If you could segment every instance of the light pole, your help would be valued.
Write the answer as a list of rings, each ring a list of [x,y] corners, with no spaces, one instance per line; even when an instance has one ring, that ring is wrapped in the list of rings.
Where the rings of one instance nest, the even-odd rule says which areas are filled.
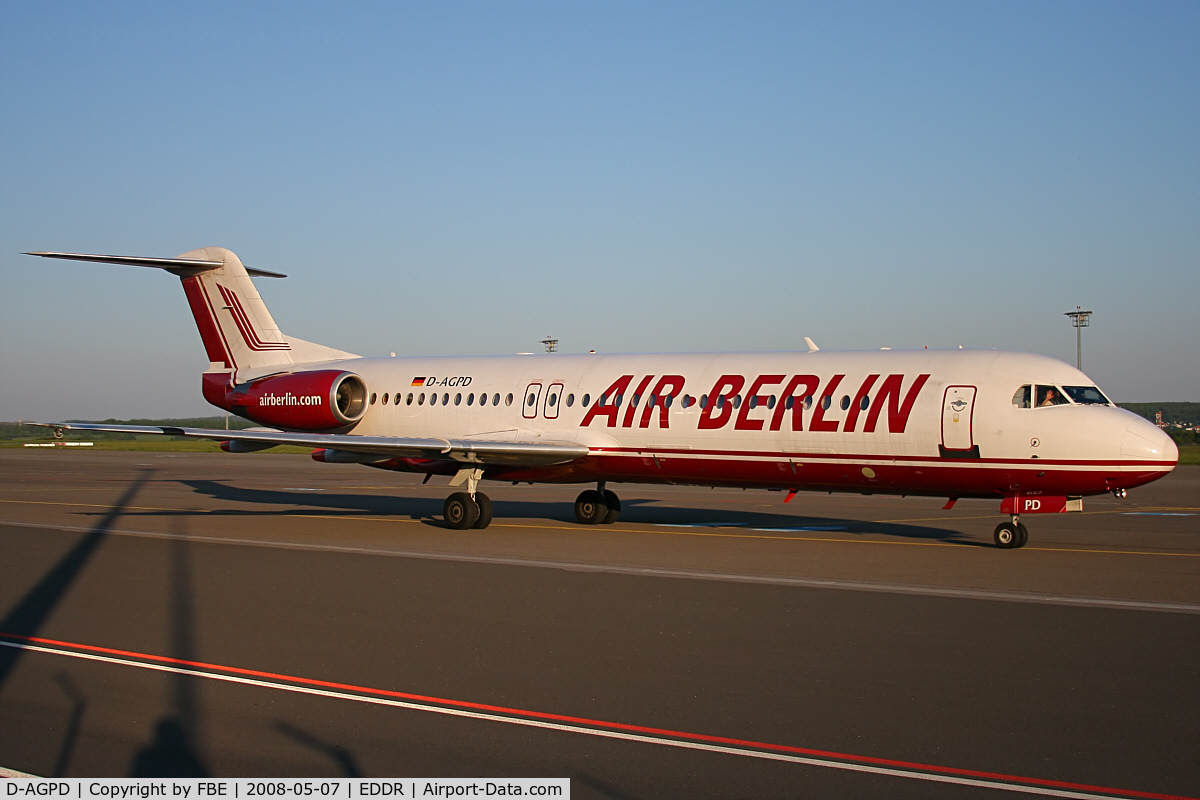
[[[1077,306],[1075,311],[1065,313],[1064,315],[1071,317],[1073,326],[1077,329],[1077,369],[1082,370],[1081,328],[1090,326],[1090,317],[1093,312],[1080,310],[1081,306]]]

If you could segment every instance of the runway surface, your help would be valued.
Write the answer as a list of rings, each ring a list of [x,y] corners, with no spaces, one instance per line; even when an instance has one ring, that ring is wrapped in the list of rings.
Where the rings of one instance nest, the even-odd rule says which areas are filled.
[[[778,493],[617,484],[623,515],[615,526],[579,526],[571,504],[580,487],[490,485],[497,520],[484,531],[453,532],[439,526],[445,483],[291,456],[3,450],[0,467],[0,766],[46,776],[210,775],[231,776],[482,776],[571,777],[573,797],[1012,797],[1014,791],[1073,797],[1200,796],[1200,468],[1187,467],[1122,499],[1088,498],[1083,514],[1029,516],[1030,545],[1004,552],[990,545],[999,502],[962,500],[948,512],[937,499],[799,495],[786,506]]]

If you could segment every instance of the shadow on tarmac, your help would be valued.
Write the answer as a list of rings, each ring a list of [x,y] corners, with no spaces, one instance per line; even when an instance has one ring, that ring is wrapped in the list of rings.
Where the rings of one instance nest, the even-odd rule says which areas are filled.
[[[363,776],[351,751],[344,747],[328,743],[319,739],[314,735],[298,727],[281,720],[275,720],[275,726],[281,733],[302,745],[332,760],[341,771],[343,776],[349,778],[359,778]]]
[[[168,711],[156,722],[152,740],[136,754],[130,769],[130,777],[141,778],[173,777],[178,778],[209,778],[210,773],[196,752],[195,743],[198,738],[199,710],[196,695],[196,677],[175,672],[170,673]],[[182,661],[196,661],[197,657],[190,551],[183,519],[172,525],[174,537],[168,540],[169,618],[170,657]]]
[[[0,633],[13,635],[20,638],[36,637],[43,626],[105,539],[108,531],[121,516],[151,475],[152,470],[144,470],[92,527],[0,621]],[[0,647],[0,688],[2,688],[25,651],[16,647]]]
[[[775,513],[737,509],[679,508],[661,505],[656,499],[623,498],[620,522],[653,525],[742,530],[781,535],[829,531],[859,536],[867,534],[986,547],[991,546],[960,530],[901,523],[886,523],[788,513]],[[198,493],[222,502],[278,506],[305,506],[285,513],[308,516],[398,516],[440,526],[443,501],[435,498],[243,488],[212,480],[186,480],[180,482]],[[572,502],[524,500],[504,501],[493,499],[495,518],[539,519],[576,524]],[[284,513],[280,509],[260,510],[227,508],[205,511],[164,511],[136,512],[130,516],[192,515],[275,516]],[[592,529],[581,525],[580,531]]]
[[[55,674],[55,680],[60,686],[72,705],[52,775],[56,778],[66,777],[84,713],[87,707],[87,700],[78,689],[67,672],[61,671]]]

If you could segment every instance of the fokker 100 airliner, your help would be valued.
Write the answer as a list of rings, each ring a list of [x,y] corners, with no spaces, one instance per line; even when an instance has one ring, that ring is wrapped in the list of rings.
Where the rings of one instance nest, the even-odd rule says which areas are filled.
[[[283,444],[310,446],[317,461],[447,476],[458,490],[444,502],[444,523],[452,529],[485,528],[492,519],[492,503],[478,488],[481,480],[591,484],[575,501],[575,516],[584,524],[613,523],[621,506],[609,483],[638,482],[755,488],[787,491],[818,491],[947,497],[947,509],[960,497],[996,498],[1008,520],[993,531],[1000,548],[1022,547],[1029,536],[1019,515],[1082,510],[1082,496],[1125,491],[1164,476],[1176,466],[1178,451],[1171,438],[1149,422],[1112,404],[1084,373],[1060,361],[1036,355],[987,350],[823,352],[810,343],[807,352],[763,353],[366,358],[282,334],[250,277],[285,277],[245,266],[231,251],[212,246],[165,259],[43,252],[36,256],[160,268],[179,276],[210,363],[202,378],[202,394],[210,404],[264,426],[240,431],[100,424],[48,423],[60,437],[64,429],[162,434],[218,440],[228,452],[252,452]]]

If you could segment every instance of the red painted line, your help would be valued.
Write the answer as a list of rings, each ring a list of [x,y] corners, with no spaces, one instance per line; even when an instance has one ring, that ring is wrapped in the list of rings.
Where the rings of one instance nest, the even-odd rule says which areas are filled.
[[[0,632],[0,638],[23,643],[49,645],[215,672],[284,681],[295,684],[383,697],[430,703],[452,708],[467,709],[586,726],[595,728],[670,737],[681,740],[752,748],[765,751],[837,759],[841,761],[917,770],[935,774],[951,775],[1070,790],[1096,792],[1154,800],[1200,800],[1192,797],[1128,790],[1085,784],[934,765],[843,753],[607,721],[394,691],[175,658],[105,647]]]
[[[1106,467],[1134,466],[1150,468],[1174,468],[1176,461],[1039,459],[1035,461],[1027,459],[983,458],[975,459],[948,459],[936,456],[860,453],[814,453],[791,451],[720,450],[655,448],[647,447],[600,447],[590,448],[595,453],[621,453],[635,455],[655,454],[682,457],[691,455],[786,458],[796,461],[806,461],[857,459],[876,461],[885,460],[905,462],[922,462],[954,468],[963,466],[988,465],[1020,467],[1032,470],[1048,466]]]

